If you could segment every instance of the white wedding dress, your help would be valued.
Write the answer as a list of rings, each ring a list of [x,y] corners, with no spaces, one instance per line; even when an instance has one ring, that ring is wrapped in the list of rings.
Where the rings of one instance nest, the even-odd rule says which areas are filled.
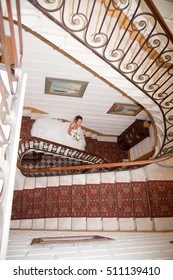
[[[72,147],[77,149],[84,150],[86,145],[85,138],[83,132],[84,131],[80,128],[77,130],[73,130],[71,135],[68,134],[69,122],[63,122],[59,120],[50,118],[50,117],[45,116],[47,117],[41,117],[34,122],[31,129],[31,136],[34,136],[48,140],[61,144]],[[77,134],[77,140],[76,137],[76,132]]]

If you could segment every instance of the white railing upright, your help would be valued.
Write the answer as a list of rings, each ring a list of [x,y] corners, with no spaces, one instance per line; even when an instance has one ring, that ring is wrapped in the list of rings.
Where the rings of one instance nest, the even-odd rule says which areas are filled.
[[[5,259],[7,250],[10,224],[13,194],[15,179],[17,156],[21,122],[22,115],[26,81],[27,75],[23,74],[21,65],[22,61],[22,44],[19,0],[16,1],[16,7],[17,13],[16,20],[18,28],[16,34],[15,31],[11,6],[11,1],[6,0],[1,4],[0,0],[0,56],[0,128],[0,259]],[[19,42],[20,47],[17,54],[17,39]]]

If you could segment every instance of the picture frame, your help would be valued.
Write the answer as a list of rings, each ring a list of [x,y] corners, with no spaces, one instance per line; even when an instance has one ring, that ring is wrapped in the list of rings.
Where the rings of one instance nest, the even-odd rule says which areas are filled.
[[[85,91],[88,84],[89,83],[85,81],[73,80],[66,79],[54,78],[46,77],[45,82],[45,94],[56,95],[73,97],[77,97],[81,98],[83,95]]]
[[[107,114],[126,115],[124,116],[135,116],[144,108],[140,105],[138,104],[132,104],[118,103],[114,103],[108,111]]]

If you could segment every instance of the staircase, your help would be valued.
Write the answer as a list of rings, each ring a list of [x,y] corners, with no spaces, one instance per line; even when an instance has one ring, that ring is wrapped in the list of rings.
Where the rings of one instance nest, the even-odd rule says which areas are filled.
[[[135,2],[129,7],[129,1],[121,1],[122,8],[110,6],[111,1],[104,6],[101,1],[92,1],[90,8],[90,27],[86,22],[87,18],[80,18],[80,8],[87,8],[77,4],[77,10],[72,13],[66,5],[69,1],[63,1],[63,5],[57,8],[58,20],[54,19],[51,13],[51,3],[45,7],[40,6],[36,1],[27,1],[37,6],[36,12],[29,14],[24,12],[23,24],[28,25],[27,19],[32,15],[35,26],[35,32],[46,39],[54,46],[58,45],[65,50],[66,46],[71,44],[71,39],[67,36],[64,45],[56,41],[60,33],[64,37],[64,30],[57,35],[55,31],[56,22],[63,29],[61,12],[67,10],[72,16],[65,17],[65,30],[71,34],[75,40],[80,41],[79,50],[84,39],[86,44],[84,49],[89,48],[90,61],[95,61],[94,66],[86,59],[85,65],[97,74],[97,65],[103,65],[107,68],[109,75],[103,73],[102,78],[108,82],[111,86],[115,87],[115,80],[119,81],[119,89],[123,92],[127,90],[129,96],[147,108],[155,123],[157,138],[155,159],[146,162],[149,163],[159,162],[162,155],[172,155],[172,93],[171,89],[172,67],[172,35],[157,31],[163,28],[151,13],[145,13],[149,10],[143,2],[144,13],[140,5],[142,1]],[[5,61],[0,69],[1,79],[1,110],[2,116],[0,130],[1,141],[0,192],[1,230],[0,234],[1,244],[1,256],[3,260],[6,256],[12,201],[18,143],[26,79],[26,75],[22,76],[21,65],[23,51],[22,46],[20,9],[19,0],[12,9],[9,1],[3,1],[3,6],[0,10],[2,54],[4,55]],[[118,165],[115,163],[101,166],[112,172],[106,173],[86,174],[37,178],[26,178],[20,174],[16,179],[20,178],[20,184],[16,185],[22,189],[63,185],[78,184],[97,184],[118,181],[118,177],[124,181],[127,173],[130,179],[134,171],[125,171],[121,173],[111,170]],[[75,218],[64,218],[13,221],[10,226],[15,228],[64,229],[80,229],[78,220],[75,224]],[[143,228],[140,221],[133,217],[128,225],[127,220],[114,218],[110,220],[102,218],[90,218],[82,217],[81,222],[81,229],[127,229],[126,225],[134,230]],[[14,69],[11,68],[5,37],[4,16],[8,17],[10,34],[12,38],[12,52],[14,56]],[[39,22],[40,11],[53,21],[52,34],[45,35],[44,17]],[[146,219],[145,229],[154,230],[159,220],[150,218]],[[15,11],[15,17],[19,28],[17,37],[14,33],[12,10]],[[115,38],[113,31],[119,38],[115,46],[106,36],[105,30],[109,32],[109,38]],[[96,30],[92,29],[95,19],[95,14],[99,15]],[[121,169],[132,163],[120,163]],[[121,28],[116,32],[119,24],[117,19],[121,19]],[[19,49],[17,52],[15,36],[19,45]],[[99,167],[95,166],[95,172],[100,171]],[[78,50],[74,57],[78,61]],[[135,164],[143,165],[145,162],[140,162]],[[170,158],[162,156],[162,160]],[[108,18],[113,8],[113,14]],[[144,28],[149,26],[149,32]],[[157,30],[151,28],[156,25]],[[96,6],[97,13],[93,12]],[[147,166],[141,169],[146,171]],[[141,66],[141,57],[141,53],[143,58]],[[125,45],[128,39],[129,45]],[[139,40],[136,45],[135,39]],[[23,186],[20,185],[23,179]],[[79,34],[78,39],[75,34]],[[146,52],[143,48],[148,48]],[[138,169],[138,179],[140,172]],[[132,17],[129,15],[134,12]],[[170,229],[168,225],[166,229]]]
[[[11,229],[33,230],[86,231],[137,231],[146,230],[151,231],[168,230],[173,228],[171,215],[164,218],[166,225],[162,224],[162,220],[161,216],[155,216],[152,206],[150,186],[158,183],[154,183],[153,179],[159,178],[163,184],[162,178],[168,180],[173,178],[161,168],[160,175],[160,179],[158,176],[157,169],[155,176],[150,180],[151,174],[154,174],[151,168],[146,166],[140,168],[121,171],[96,170],[93,174],[93,168],[91,173],[87,171],[82,174],[81,170],[75,174],[71,173],[67,173],[51,174],[49,169],[43,173],[37,173],[22,172],[23,168],[17,170],[15,187],[14,192],[13,205],[11,221]],[[21,140],[22,144],[19,149],[19,155],[22,151],[22,156],[24,161],[23,166],[28,161],[24,159],[25,149],[22,145],[27,147],[26,152],[28,151],[29,145],[30,129],[35,120],[43,115],[35,113],[29,110],[24,110],[23,123],[21,130],[21,136],[27,139]],[[135,202],[135,190],[139,188],[145,192],[138,195],[142,197],[146,196],[145,205],[145,211],[142,215],[138,213]],[[86,140],[91,137],[96,148],[96,142],[106,140],[111,145],[112,138],[97,135],[98,134],[86,131]],[[46,143],[46,152],[43,148],[45,139],[36,139],[36,151],[38,151],[38,142],[41,141],[41,151],[47,153],[48,147]],[[126,213],[125,207],[125,200],[129,202],[130,213]],[[123,167],[128,153],[122,151],[122,156],[124,156]],[[125,188],[126,196],[121,198],[121,191]],[[34,147],[33,142],[31,141],[32,150]],[[121,207],[121,199],[124,201]],[[139,205],[142,205],[142,200]]]
[[[161,168],[159,172],[161,176],[159,177],[160,181],[154,180],[154,178],[158,178],[157,169],[154,177],[154,171],[146,167],[136,170],[120,172],[115,172],[61,176],[31,178],[22,176],[20,172],[17,172],[12,213],[11,229],[55,230],[79,230],[112,231],[110,230],[122,231],[126,230],[131,231],[137,231],[146,230],[150,231],[165,230],[173,230],[173,221],[171,217],[168,213],[172,213],[171,207],[166,214],[164,207],[168,207],[169,201],[165,201],[169,195],[172,189],[172,181],[169,181],[172,177]],[[160,204],[160,211],[154,204],[154,197],[168,192],[168,195],[164,196],[165,206]],[[162,179],[166,177],[168,181]],[[163,215],[165,215],[163,223]]]

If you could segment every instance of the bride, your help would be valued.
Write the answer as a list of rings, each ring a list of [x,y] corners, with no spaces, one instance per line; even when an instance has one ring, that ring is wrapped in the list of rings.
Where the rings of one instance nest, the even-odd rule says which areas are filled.
[[[72,147],[77,149],[84,150],[86,145],[85,139],[81,125],[83,119],[80,115],[76,115],[78,116],[75,116],[74,120],[69,126],[69,122],[62,122],[61,120],[53,119],[47,116],[38,118],[34,123],[31,129],[31,135],[34,136],[48,140],[61,144]]]

